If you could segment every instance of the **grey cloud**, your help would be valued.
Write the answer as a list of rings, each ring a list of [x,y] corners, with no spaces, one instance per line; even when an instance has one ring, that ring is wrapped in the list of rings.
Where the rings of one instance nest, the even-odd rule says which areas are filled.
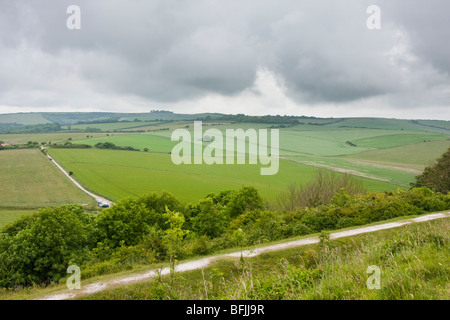
[[[64,100],[64,95],[76,96],[75,91],[88,89],[100,95],[112,95],[133,96],[152,101],[168,103],[198,98],[212,93],[231,97],[252,87],[259,67],[267,68],[279,76],[283,81],[289,97],[302,104],[334,103],[345,107],[346,103],[383,96],[395,108],[415,107],[420,104],[448,105],[449,91],[450,46],[448,42],[450,25],[446,17],[449,7],[447,0],[431,0],[425,5],[419,1],[324,0],[320,1],[274,0],[223,1],[213,0],[180,1],[68,0],[56,1],[0,1],[0,50],[0,66],[6,66],[0,76],[0,104],[4,104],[7,97],[20,97],[20,90],[31,92],[33,88],[38,88],[54,97],[54,104]],[[65,27],[66,9],[69,4],[78,4],[82,11],[82,30],[70,31]],[[374,31],[366,29],[367,7],[375,1],[382,9],[382,29]],[[20,52],[16,65],[9,64],[16,49]],[[28,104],[43,103],[33,100],[32,95],[23,94],[28,97]],[[29,58],[36,56],[44,58],[42,64]]]

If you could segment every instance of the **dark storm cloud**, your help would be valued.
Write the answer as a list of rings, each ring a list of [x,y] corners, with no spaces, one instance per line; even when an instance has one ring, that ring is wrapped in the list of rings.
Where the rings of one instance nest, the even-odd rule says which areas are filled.
[[[310,105],[332,103],[344,108],[349,103],[371,99],[376,99],[394,108],[411,108],[423,105],[448,106],[450,82],[449,77],[450,62],[449,23],[446,17],[450,4],[447,0],[416,1],[358,0],[327,1],[269,0],[226,1],[208,0],[182,1],[169,0],[161,1],[104,1],[43,1],[19,0],[14,1],[0,1],[0,105],[26,105],[39,107],[43,102],[56,106],[69,97],[82,104],[82,96],[100,101],[102,96],[128,97],[164,103],[173,103],[202,97],[211,94],[234,96],[252,88],[260,68],[265,68],[276,75],[283,84],[287,96],[298,103]],[[81,7],[81,30],[71,31],[66,28],[66,7],[75,3]],[[371,4],[378,4],[382,11],[382,30],[368,30],[366,23],[368,16],[366,9]]]

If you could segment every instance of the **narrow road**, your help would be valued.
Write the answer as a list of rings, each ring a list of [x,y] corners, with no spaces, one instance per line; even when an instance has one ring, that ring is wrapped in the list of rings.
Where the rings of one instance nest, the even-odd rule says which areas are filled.
[[[162,276],[170,273],[170,268],[164,268],[162,269],[154,269],[141,273],[133,275],[120,277],[87,285],[78,290],[65,290],[59,293],[49,295],[36,300],[62,300],[73,299],[95,293],[105,290],[109,290],[118,286],[131,284],[157,277],[159,272]],[[206,268],[209,265],[216,260],[226,258],[239,258],[241,254],[245,257],[251,257],[259,255],[266,252],[281,250],[317,243],[320,241],[318,237],[311,237],[303,239],[272,245],[262,247],[252,250],[248,250],[208,257],[179,264],[175,268],[177,272],[183,272]],[[415,218],[371,226],[363,227],[344,231],[340,231],[330,234],[330,240],[346,237],[388,229],[395,228],[410,224],[415,223],[450,217],[450,211],[425,215]]]
[[[45,153],[46,155],[58,169],[60,169],[65,176],[78,188],[87,194],[95,199],[98,204],[101,203],[105,203],[109,205],[110,207],[113,203],[113,202],[107,199],[97,195],[87,190],[82,186],[65,171],[48,153]],[[41,146],[41,150],[44,149],[45,151],[45,148]]]

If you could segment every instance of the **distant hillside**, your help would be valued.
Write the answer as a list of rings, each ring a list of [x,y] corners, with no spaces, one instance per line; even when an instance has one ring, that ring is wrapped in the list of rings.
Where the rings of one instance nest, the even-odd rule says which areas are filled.
[[[146,113],[125,113],[103,112],[53,112],[31,113],[0,114],[0,133],[14,133],[60,131],[64,125],[113,123],[161,121],[192,121],[196,120],[211,121],[220,121],[242,123],[262,123],[276,125],[272,128],[282,128],[288,126],[305,125],[330,127],[405,130],[427,132],[427,131],[447,134],[450,130],[450,121],[438,120],[412,120],[377,118],[323,118],[303,116],[284,116],[276,115],[252,116],[241,114],[202,113],[196,114],[179,114],[162,110],[153,110]],[[96,126],[88,126],[94,128]]]

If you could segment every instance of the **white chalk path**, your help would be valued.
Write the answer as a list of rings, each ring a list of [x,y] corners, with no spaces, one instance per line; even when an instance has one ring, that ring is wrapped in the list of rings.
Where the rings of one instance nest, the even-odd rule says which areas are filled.
[[[84,192],[95,199],[97,203],[107,203],[110,207],[113,203],[113,202],[107,199],[97,195],[87,190],[67,173],[62,166],[61,166],[47,153],[45,153],[46,155],[59,170],[77,187]],[[41,147],[41,150],[46,148]]]
[[[169,268],[154,269],[141,273],[133,275],[120,277],[113,279],[94,283],[84,286],[78,290],[66,290],[60,293],[48,295],[37,300],[64,300],[71,299],[99,292],[123,285],[129,285],[157,277],[158,273],[165,275],[171,273]],[[272,245],[262,247],[252,250],[248,250],[208,257],[179,264],[175,268],[176,272],[183,272],[206,268],[213,261],[224,258],[239,258],[241,255],[245,257],[253,257],[266,252],[281,250],[312,244],[316,244],[320,241],[318,237],[310,237],[303,239]],[[359,228],[343,231],[334,232],[330,234],[330,239],[335,239],[399,227],[410,224],[415,223],[450,217],[450,210],[449,212],[437,213],[425,215],[416,218]]]

